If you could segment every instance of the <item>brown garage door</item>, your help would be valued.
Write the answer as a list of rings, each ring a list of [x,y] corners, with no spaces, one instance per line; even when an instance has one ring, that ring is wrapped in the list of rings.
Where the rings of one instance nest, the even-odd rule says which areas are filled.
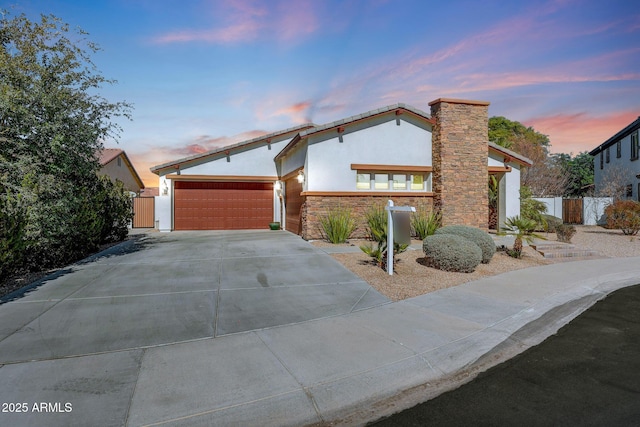
[[[177,181],[175,185],[174,210],[174,230],[219,230],[242,229],[266,229],[273,220],[273,183],[233,182],[199,182]]]
[[[296,234],[301,234],[301,208],[304,201],[304,197],[300,195],[303,188],[301,183],[298,183],[297,178],[292,178],[285,181],[286,222],[285,229]]]

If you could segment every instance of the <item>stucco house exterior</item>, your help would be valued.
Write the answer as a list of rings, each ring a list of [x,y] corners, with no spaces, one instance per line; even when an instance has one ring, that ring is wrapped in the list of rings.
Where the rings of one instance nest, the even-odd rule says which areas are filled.
[[[101,167],[98,173],[101,175],[108,175],[114,183],[116,179],[121,181],[126,189],[131,192],[139,194],[141,190],[145,188],[143,182],[125,152],[121,149],[105,148],[99,154],[99,160]]]
[[[640,116],[637,119],[595,148],[589,154],[594,156],[594,182],[596,194],[601,194],[607,181],[614,181],[618,184],[624,186],[623,195],[629,199],[640,200],[640,147],[639,142]]]
[[[156,219],[161,231],[181,230],[267,228],[270,221],[280,222],[284,228],[307,239],[320,238],[319,218],[334,206],[349,207],[357,217],[371,204],[385,204],[389,198],[396,204],[441,209],[445,224],[466,224],[486,229],[488,218],[488,175],[495,174],[499,183],[499,222],[519,213],[520,168],[530,165],[529,160],[515,153],[488,142],[488,102],[451,99],[438,99],[430,103],[431,114],[405,104],[395,104],[323,125],[306,124],[205,153],[181,159],[150,168],[159,176],[160,195],[156,199]]]

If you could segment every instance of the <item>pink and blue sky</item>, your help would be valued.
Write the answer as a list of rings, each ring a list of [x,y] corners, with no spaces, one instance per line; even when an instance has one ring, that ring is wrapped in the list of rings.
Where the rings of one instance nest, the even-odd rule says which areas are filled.
[[[118,85],[105,87],[101,94],[113,102],[125,100],[134,104],[133,121],[120,121],[123,131],[118,145],[107,140],[107,146],[125,149],[147,186],[157,186],[157,177],[148,171],[151,166],[306,122],[321,124],[401,101],[427,111],[429,102],[441,96],[491,101],[489,114],[515,119],[549,136],[552,152],[575,153],[592,149],[640,116],[640,10],[635,2],[626,0],[439,1],[419,0],[91,0],[1,0],[0,7],[37,19],[40,13],[56,15],[71,25],[83,28],[103,50],[93,60],[106,77],[118,80]]]

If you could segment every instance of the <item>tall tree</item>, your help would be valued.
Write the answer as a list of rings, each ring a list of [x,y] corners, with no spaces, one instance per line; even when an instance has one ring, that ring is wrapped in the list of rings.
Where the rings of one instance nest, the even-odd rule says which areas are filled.
[[[552,155],[554,161],[562,166],[568,178],[568,184],[564,195],[571,197],[583,197],[593,191],[592,185],[594,182],[594,166],[593,157],[586,151],[578,154],[573,157],[568,154],[560,153]]]
[[[32,22],[23,14],[12,18],[8,11],[0,11],[0,176],[4,179],[0,188],[0,248],[17,252],[11,262],[16,265],[18,260],[48,265],[58,264],[83,254],[98,243],[106,227],[112,227],[99,212],[97,194],[105,194],[105,187],[96,175],[99,168],[96,154],[102,147],[102,141],[109,136],[117,138],[120,129],[114,119],[120,116],[128,117],[132,107],[126,102],[113,103],[98,95],[101,86],[115,82],[104,78],[91,60],[91,55],[99,51],[98,47],[87,39],[87,34],[81,30],[70,30],[69,26],[54,16],[41,16],[39,22]]]
[[[533,164],[522,172],[521,179],[521,184],[530,188],[534,196],[541,197],[563,195],[567,182],[567,177],[564,170],[549,154],[550,142],[548,136],[537,132],[534,128],[525,126],[519,122],[510,120],[499,116],[489,118],[489,140],[504,147],[519,153],[532,160]]]

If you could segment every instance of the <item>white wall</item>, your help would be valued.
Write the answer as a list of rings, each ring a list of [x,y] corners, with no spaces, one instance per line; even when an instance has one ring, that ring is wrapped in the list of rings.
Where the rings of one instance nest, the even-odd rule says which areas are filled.
[[[351,163],[401,165],[432,166],[431,130],[428,124],[414,120],[400,119],[400,125],[396,124],[396,116],[390,115],[383,117],[348,126],[342,136],[343,142],[340,142],[337,132],[310,136],[307,150],[307,164],[305,168],[307,191],[356,191],[356,171],[351,169]]]
[[[304,166],[306,161],[307,149],[307,144],[306,139],[298,143],[295,148],[288,152],[286,156],[280,160],[281,162],[281,176],[284,176]]]
[[[547,214],[557,217],[562,219],[563,217],[562,197],[538,198],[534,198],[532,199],[540,201],[546,205],[547,209]]]
[[[187,165],[182,167],[180,173],[183,175],[230,175],[253,176],[277,176],[277,170],[273,159],[284,147],[290,140],[283,140],[283,141],[271,143],[271,150],[269,150],[267,145],[256,147],[252,149],[240,152],[237,149],[231,152],[228,162],[226,157],[207,161],[201,164]]]
[[[520,168],[520,164],[511,162],[512,163],[504,163],[503,158],[505,157],[490,151],[488,158],[488,166],[507,166],[511,167],[511,171],[504,174],[505,186],[505,219],[511,217],[520,215],[520,179],[521,175]]]
[[[583,200],[583,213],[584,225],[601,225],[607,222],[604,213],[606,207],[613,202],[613,198],[605,197],[596,198],[592,197],[585,197]]]

